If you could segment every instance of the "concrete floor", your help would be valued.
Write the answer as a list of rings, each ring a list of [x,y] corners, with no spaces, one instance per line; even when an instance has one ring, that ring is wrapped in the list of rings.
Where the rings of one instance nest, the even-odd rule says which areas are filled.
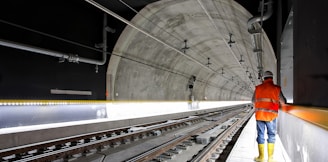
[[[258,149],[256,139],[256,125],[255,116],[253,115],[245,127],[232,150],[227,160],[227,162],[254,162],[254,157],[258,156]],[[283,146],[279,137],[277,134],[276,139],[274,154],[275,160],[278,162],[291,162]],[[265,155],[267,161],[267,149],[265,146]]]

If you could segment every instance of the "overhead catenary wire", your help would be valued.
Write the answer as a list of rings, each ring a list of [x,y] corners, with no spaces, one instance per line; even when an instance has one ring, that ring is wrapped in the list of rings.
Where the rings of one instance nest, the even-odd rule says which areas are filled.
[[[185,41],[185,38],[180,38],[176,36],[178,33],[177,34],[173,34],[173,32],[169,32],[162,27],[157,24],[156,24],[148,18],[136,10],[128,4],[122,0],[119,0],[119,1],[130,9],[137,14],[141,16],[145,19],[152,24],[156,26],[162,31],[163,31],[167,34],[171,36],[177,40],[181,42]],[[204,56],[203,53],[199,52],[196,52],[194,49],[195,47],[191,48],[188,50],[191,51],[200,56],[204,58],[205,59],[209,58],[207,57],[209,56]],[[196,50],[200,51],[199,49]],[[163,24],[165,24],[164,22]]]
[[[229,28],[230,31],[228,32],[232,32],[232,27],[227,23],[226,23],[224,18],[223,17],[223,16],[228,17],[228,16],[225,10],[226,10],[225,8],[219,9],[215,2],[214,5],[217,11],[221,17],[223,22],[227,29]],[[250,58],[249,59],[249,54],[247,49],[246,46],[245,40],[242,40],[243,44],[244,44],[244,48],[246,52],[246,56],[250,65],[250,66],[252,70],[253,75],[256,76],[256,75],[253,69],[254,69],[253,65]],[[239,46],[237,45],[239,44],[237,40],[236,43],[236,48],[241,56],[242,55],[243,55]],[[239,33],[242,37],[242,33],[240,29],[241,25],[240,25],[239,21],[234,19],[238,27],[239,25]],[[254,85],[254,84],[251,79],[250,82],[250,83],[253,87]],[[231,9],[236,9],[232,7],[234,5],[230,5]],[[222,7],[222,1],[218,1],[221,5]],[[246,69],[246,76],[249,80],[249,78],[247,74]],[[222,10],[223,14],[223,15],[219,12]],[[247,68],[247,64],[244,68],[243,66],[244,69]],[[237,12],[231,12],[235,14]],[[236,14],[235,17],[236,18],[237,18]],[[231,4],[231,1],[230,2]]]
[[[213,5],[216,9],[219,15],[221,16],[223,23],[228,31],[230,32],[228,33],[233,33],[232,31],[232,27],[225,21],[228,20],[223,17],[224,14],[225,17],[228,17],[225,11],[225,8],[223,7],[219,10],[218,7],[214,2],[213,0]],[[232,49],[234,48],[230,48],[231,50],[231,52],[236,59],[237,62],[242,69],[245,69],[245,68],[238,59],[237,56],[236,56],[234,51]],[[235,46],[240,55],[243,55],[240,50],[239,45],[238,47],[238,43],[237,41]],[[247,76],[247,75],[246,70],[243,71],[246,73],[245,77],[246,76],[247,77],[246,80],[250,79]],[[240,78],[238,79],[244,80],[238,75],[236,75]],[[221,3],[221,6],[223,6],[222,3],[220,1],[217,3]],[[220,10],[221,11],[222,9],[223,15],[222,15],[220,11],[219,13]],[[248,60],[251,65],[251,62],[248,57]],[[251,79],[250,82],[254,87],[254,85],[252,83]],[[222,38],[222,33],[220,33],[221,35]],[[205,9],[205,5],[203,8]],[[214,24],[215,24],[214,20],[213,23]],[[245,86],[247,85],[245,82]],[[219,31],[218,28],[217,30]],[[246,51],[247,53],[247,50]]]
[[[181,39],[173,34],[172,33],[165,30],[165,29],[157,24],[156,24],[153,22],[151,20],[139,12],[132,7],[130,5],[123,1],[123,0],[119,0],[121,3],[130,9],[137,14],[138,14],[144,18],[145,19],[149,22],[154,25],[157,26],[161,30],[168,34],[174,38],[180,41],[182,41],[183,40],[182,38]],[[193,48],[189,48],[189,50],[203,57],[203,58],[210,58],[208,56],[203,56],[203,54],[201,52],[196,52],[192,49],[196,47],[193,47]],[[225,79],[228,79],[223,76],[220,77],[224,77]],[[184,40],[186,42],[186,40]]]
[[[96,2],[92,0],[85,0],[89,3],[107,13],[121,21],[125,23],[131,27],[132,27],[142,33],[157,41],[161,43],[169,48],[173,49],[173,50],[194,62],[202,67],[206,68],[207,69],[212,71],[212,69],[210,69],[202,63],[192,57],[185,54],[178,49],[170,45],[156,37],[141,29],[129,21],[125,19],[119,15],[111,11],[105,7]]]
[[[107,33],[106,29],[107,23],[107,16],[108,15],[104,14],[103,23],[103,34],[102,59],[100,60],[92,59],[84,57],[80,57],[76,54],[67,54],[65,53],[43,48],[25,44],[11,41],[7,40],[0,39],[0,45],[8,47],[27,51],[45,55],[56,57],[66,60],[66,59],[70,62],[77,63],[81,62],[96,65],[96,73],[98,73],[98,65],[103,65],[106,63],[107,59]],[[0,21],[2,22],[13,26],[40,34],[52,37],[54,36],[44,33],[31,29],[15,24],[7,22],[8,21]],[[58,37],[55,37],[57,39],[63,40],[65,40]],[[67,42],[74,43],[76,42],[69,41]]]
[[[17,28],[25,30],[39,34],[47,37],[59,40],[65,42],[75,45],[92,50],[100,52],[104,52],[100,49],[92,47],[76,42],[66,39],[53,35],[46,33],[33,29],[17,24],[7,21],[0,19],[0,22],[8,25],[13,26]],[[107,54],[110,54],[108,51]]]
[[[197,1],[201,7],[204,11],[205,13],[208,17],[210,21],[214,27],[218,32],[221,37],[221,38],[226,45],[233,57],[241,68],[244,69],[238,59],[235,55],[231,48],[229,46],[227,42],[224,38],[218,27],[214,21],[212,17],[204,5],[201,0],[197,0]],[[240,86],[236,84],[236,85],[240,87]]]
[[[189,59],[202,67],[211,71],[217,73],[216,71],[208,67],[204,64],[200,62],[192,57],[183,53],[183,52],[176,48],[171,45],[170,45],[156,37],[145,31],[141,29],[129,21],[125,19],[119,15],[114,12],[113,12],[100,4],[92,0],[84,0],[87,2],[105,12],[116,18],[121,21],[125,23],[131,27],[132,27],[140,32],[161,43],[169,48],[173,49],[175,51],[179,54]],[[240,86],[236,84],[236,86],[240,87]],[[228,78],[223,78],[226,79]]]
[[[157,24],[154,23],[149,19],[145,16],[143,15],[128,4],[122,0],[119,0],[121,3],[130,9],[137,14],[138,14],[144,18],[145,19],[152,24],[156,26],[161,30],[168,34],[174,38],[180,41],[184,40],[177,37],[173,34],[169,32],[168,32],[162,27]],[[200,52],[196,52],[192,49],[196,47],[191,47],[193,48],[189,48],[189,50],[199,55],[200,57],[201,55],[204,59],[208,59],[210,57],[208,56],[202,56],[204,55]],[[216,65],[218,65],[217,63]]]

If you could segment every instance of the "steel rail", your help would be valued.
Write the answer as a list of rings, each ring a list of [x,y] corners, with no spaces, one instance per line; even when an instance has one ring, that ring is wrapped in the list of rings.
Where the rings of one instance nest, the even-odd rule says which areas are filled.
[[[220,145],[226,145],[228,144],[235,133],[239,128],[237,127],[239,127],[245,123],[251,116],[253,114],[254,110],[248,112],[248,114],[241,119],[234,123],[225,131],[221,134],[205,148],[190,161],[191,162],[195,162],[206,161],[211,158],[213,153],[217,152],[218,147],[220,150]]]
[[[220,119],[205,127],[202,127],[192,131],[184,135],[169,143],[156,148],[155,150],[150,150],[142,154],[141,156],[139,155],[135,157],[128,160],[126,161],[129,162],[140,162],[149,161],[166,152],[170,149],[176,146],[189,139],[193,136],[206,131],[213,128],[227,120],[232,117],[235,116],[241,112],[241,110],[237,110],[233,112]]]
[[[182,143],[180,142],[187,140],[185,139],[189,137],[185,137],[181,136],[173,139],[168,142],[156,147],[156,148],[150,150],[139,155],[135,157],[125,161],[126,162],[132,162],[145,161],[147,159],[151,159],[159,155],[164,151],[169,149],[173,146],[171,145],[176,145],[176,143]]]
[[[0,161],[6,161],[3,157],[16,156],[7,161],[48,161],[59,159],[61,158],[66,159],[76,154],[84,154],[88,152],[93,149],[100,150],[106,146],[124,143],[125,140],[131,141],[131,140],[144,137],[158,130],[162,132],[184,126],[189,125],[186,123],[190,122],[194,123],[202,120],[206,117],[217,115],[222,115],[222,112],[226,112],[225,113],[238,111],[237,107],[229,107],[227,109],[209,113],[191,117],[179,119],[177,119],[173,122],[160,122],[150,123],[134,126],[137,127],[145,127],[145,129],[128,133],[128,129],[132,127],[126,127],[118,129],[114,129],[92,133],[80,135],[43,142],[32,144],[11,148],[0,150]],[[206,130],[203,127],[202,131]]]
[[[57,146],[60,147],[60,145],[64,145],[69,142],[73,143],[77,143],[81,140],[90,141],[91,138],[96,138],[101,139],[105,137],[106,136],[106,140],[110,143],[123,140],[123,139],[131,137],[140,136],[140,135],[149,133],[155,130],[163,130],[169,127],[174,127],[178,125],[181,125],[187,122],[198,120],[202,117],[192,117],[194,118],[190,118],[182,119],[178,121],[171,123],[167,123],[159,122],[163,124],[158,124],[158,123],[154,126],[149,128],[142,131],[137,131],[129,133],[126,133],[122,135],[117,135],[113,137],[109,137],[106,135],[111,135],[113,133],[118,134],[122,132],[127,132],[127,130],[132,127],[130,127],[112,130],[95,133],[88,134],[86,135],[82,135],[71,137],[50,141],[33,144],[6,149],[0,150],[0,157],[11,156],[9,155],[18,154],[23,154],[29,151],[37,149],[41,149],[53,146]],[[149,124],[145,124],[147,125],[140,125],[140,127],[149,126],[151,125]],[[37,157],[43,157],[41,156],[34,156]],[[57,152],[61,154],[61,151]]]

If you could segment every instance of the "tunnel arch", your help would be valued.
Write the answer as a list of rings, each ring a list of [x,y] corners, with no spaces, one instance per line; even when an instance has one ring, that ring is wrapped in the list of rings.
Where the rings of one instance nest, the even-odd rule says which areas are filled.
[[[214,8],[209,7],[210,3],[204,2],[205,9],[199,5],[195,7],[196,1],[188,1],[176,0],[174,1],[159,1],[148,5],[139,12],[131,21],[131,23],[174,48],[183,51],[183,47],[187,47],[185,53],[186,57],[148,36],[129,26],[124,29],[113,50],[113,54],[108,65],[107,78],[107,88],[111,95],[106,99],[117,100],[189,100],[191,93],[187,86],[190,76],[196,76],[195,84],[192,93],[196,100],[202,100],[205,96],[209,100],[250,100],[254,87],[261,82],[257,78],[257,61],[256,55],[253,51],[253,43],[251,37],[247,30],[247,20],[253,16],[236,2],[229,0],[217,0],[212,2],[216,5],[220,4],[222,8],[231,8],[226,10],[224,14]],[[272,70],[276,75],[276,59],[269,40],[264,32],[262,37],[263,55],[263,65],[265,70]],[[235,43],[229,47],[227,33],[221,34],[230,30],[237,33],[234,38]],[[194,51],[201,51],[198,49],[207,49],[206,54],[200,54]],[[220,71],[223,66],[227,75],[220,75]],[[247,62],[242,62],[238,60],[241,54]],[[190,15],[197,16],[197,21],[191,19]],[[223,55],[218,55],[215,51],[221,51]],[[185,46],[182,40],[189,40]],[[231,29],[227,29],[227,21],[230,25]],[[187,57],[190,57],[198,61],[197,63]],[[209,21],[211,16],[213,16],[213,22]],[[225,81],[217,82],[218,78]],[[211,59],[207,62],[206,56]],[[212,90],[217,88],[219,92]],[[208,17],[205,12],[210,13]],[[174,10],[179,7],[181,10]],[[204,65],[209,67],[204,69]],[[227,14],[232,15],[227,17]],[[201,40],[208,40],[204,42]],[[199,65],[200,62],[203,66]]]

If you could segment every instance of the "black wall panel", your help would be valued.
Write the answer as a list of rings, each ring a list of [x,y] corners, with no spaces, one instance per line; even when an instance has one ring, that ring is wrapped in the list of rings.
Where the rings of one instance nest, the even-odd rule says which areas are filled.
[[[0,39],[12,41],[65,53],[100,60],[102,57],[102,53],[94,49],[94,45],[102,42],[103,13],[94,7],[84,1],[76,0],[67,0],[49,1],[33,0],[29,1],[17,0],[11,1],[2,1],[0,7]],[[67,62],[59,63],[59,58],[20,50],[8,47],[0,46],[0,99],[105,99],[106,77],[107,64],[98,67],[98,73],[95,72],[95,65],[80,63],[79,64]],[[93,92],[91,96],[73,95],[60,95],[50,94],[50,89],[78,90],[89,91]],[[84,45],[90,48],[83,47]]]
[[[299,1],[295,0],[294,3],[294,103],[302,105],[308,105],[328,107],[328,31],[327,33],[328,25],[327,17],[328,9],[328,1],[324,0],[304,1]]]

